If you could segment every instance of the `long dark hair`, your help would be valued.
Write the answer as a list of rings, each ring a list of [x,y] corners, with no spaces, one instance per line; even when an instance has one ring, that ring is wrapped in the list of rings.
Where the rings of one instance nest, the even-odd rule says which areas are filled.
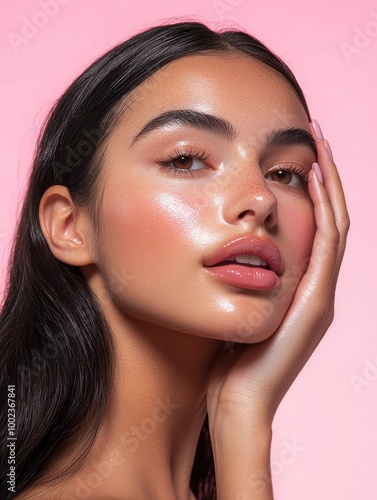
[[[106,410],[112,378],[113,349],[110,332],[99,305],[79,269],[60,262],[50,252],[39,225],[38,210],[42,195],[51,185],[59,184],[67,187],[75,203],[94,207],[98,175],[101,165],[101,145],[116,122],[121,103],[134,89],[169,62],[192,54],[225,52],[241,53],[261,62],[281,74],[295,90],[309,118],[308,109],[301,89],[289,68],[259,41],[247,34],[239,31],[215,32],[198,22],[182,22],[149,29],[120,44],[95,61],[66,91],[52,109],[39,140],[10,262],[7,286],[0,321],[0,397],[2,402],[7,402],[8,386],[15,385],[16,417],[16,492],[20,493],[40,480],[51,465],[57,462],[68,445],[77,442],[81,443],[76,459],[65,471],[68,475],[79,467],[95,439]],[[207,420],[205,420],[199,441],[191,478],[191,487],[199,499],[216,499],[215,475]],[[1,403],[1,441],[0,474],[2,480],[0,496],[3,500],[13,498],[15,494],[8,490],[7,475],[9,471],[8,454],[7,405]]]

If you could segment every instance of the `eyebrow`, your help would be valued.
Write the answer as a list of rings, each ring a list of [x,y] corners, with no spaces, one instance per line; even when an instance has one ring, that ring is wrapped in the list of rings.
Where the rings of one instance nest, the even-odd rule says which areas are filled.
[[[142,137],[153,130],[169,125],[187,125],[202,131],[206,131],[231,141],[236,135],[236,131],[230,122],[226,120],[207,113],[191,110],[171,110],[165,112],[150,120],[133,139],[132,145]]]
[[[206,113],[199,111],[184,109],[166,111],[148,121],[133,139],[131,146],[145,135],[154,130],[171,125],[186,125],[202,131],[206,131],[230,141],[234,139],[237,135],[237,131],[230,122],[222,118]],[[267,138],[267,147],[274,147],[292,145],[302,145],[307,146],[317,156],[316,144],[310,133],[303,129],[297,128],[290,129],[281,129],[272,131]]]
[[[291,129],[274,130],[269,136],[267,140],[267,147],[273,147],[295,145],[302,145],[308,147],[317,157],[317,150],[315,141],[309,132],[303,129],[297,128],[289,128]]]

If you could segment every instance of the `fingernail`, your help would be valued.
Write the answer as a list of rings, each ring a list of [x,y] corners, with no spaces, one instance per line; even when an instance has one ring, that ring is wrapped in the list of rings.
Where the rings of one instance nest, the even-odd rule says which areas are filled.
[[[333,156],[330,145],[329,144],[327,140],[325,138],[324,143],[324,144],[332,160],[333,160]]]
[[[322,140],[323,138],[323,134],[320,126],[317,120],[313,119],[312,122],[313,127],[315,134],[317,138],[317,139]]]
[[[321,183],[323,183],[323,177],[321,169],[318,163],[316,162],[312,165],[317,176]]]

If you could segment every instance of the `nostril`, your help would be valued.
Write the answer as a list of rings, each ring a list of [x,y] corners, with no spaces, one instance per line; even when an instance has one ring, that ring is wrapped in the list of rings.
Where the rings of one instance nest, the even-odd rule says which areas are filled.
[[[255,212],[252,210],[247,210],[243,211],[243,212],[239,214],[239,219],[241,219],[248,215],[255,216]]]
[[[274,213],[270,213],[266,218],[265,220],[265,224],[268,226],[274,226],[276,222],[276,215]]]

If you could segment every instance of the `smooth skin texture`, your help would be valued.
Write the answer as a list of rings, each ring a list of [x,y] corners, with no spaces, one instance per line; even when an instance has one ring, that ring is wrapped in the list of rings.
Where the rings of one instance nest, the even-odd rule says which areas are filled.
[[[60,260],[81,267],[111,326],[115,344],[115,378],[108,414],[85,464],[73,477],[32,489],[19,498],[85,498],[98,499],[124,498],[191,499],[189,481],[197,440],[207,410],[214,450],[219,499],[246,499],[269,500],[273,497],[269,463],[272,419],[284,395],[324,335],[333,318],[334,293],[349,224],[341,183],[335,166],[322,139],[316,136],[295,93],[280,75],[243,55],[189,55],[162,68],[154,85],[147,81],[134,91],[119,122],[107,140],[97,202],[97,219],[93,220],[87,207],[76,207],[64,186],[53,186],[45,193],[40,206],[41,226],[52,252]],[[247,290],[224,284],[203,269],[203,261],[227,241],[247,234],[271,239],[278,245],[285,265],[278,289],[261,291]],[[228,121],[237,132],[229,138],[178,123],[165,125],[134,138],[150,120],[165,112],[180,109],[207,113]],[[307,143],[269,146],[266,141],[274,130],[301,129],[311,133],[317,144],[318,157]],[[325,183],[320,182],[311,165],[318,161]],[[69,462],[73,448],[61,459]],[[59,464],[54,464],[50,472],[59,471]],[[225,341],[235,342],[227,351]]]
[[[263,340],[274,332],[282,320],[310,256],[315,227],[310,196],[300,188],[288,189],[278,182],[266,181],[267,174],[285,160],[307,175],[316,156],[307,146],[266,149],[266,136],[274,130],[295,127],[309,130],[306,116],[296,96],[282,77],[271,77],[271,71],[247,59],[233,56],[196,56],[176,61],[162,72],[159,85],[151,95],[136,91],[123,120],[109,140],[102,180],[103,184],[99,220],[98,245],[92,250],[101,266],[101,283],[93,277],[93,285],[100,295],[104,293],[104,281],[110,298],[106,298],[114,316],[121,312],[135,318],[185,333],[219,339],[252,342]],[[227,241],[248,234],[275,239],[283,256],[285,270],[280,288],[272,293],[253,293],[224,286],[203,270],[203,261]],[[238,133],[232,141],[186,126],[174,125],[148,132],[132,145],[133,138],[149,120],[168,110],[194,110],[227,119]],[[179,153],[209,156],[206,160],[194,159],[192,174],[159,166],[157,162],[175,155]],[[262,312],[273,309],[260,325],[249,324],[248,329],[242,328],[253,308]],[[129,279],[121,286],[112,286],[114,271],[123,269]],[[255,67],[260,72],[259,78],[255,78]]]

